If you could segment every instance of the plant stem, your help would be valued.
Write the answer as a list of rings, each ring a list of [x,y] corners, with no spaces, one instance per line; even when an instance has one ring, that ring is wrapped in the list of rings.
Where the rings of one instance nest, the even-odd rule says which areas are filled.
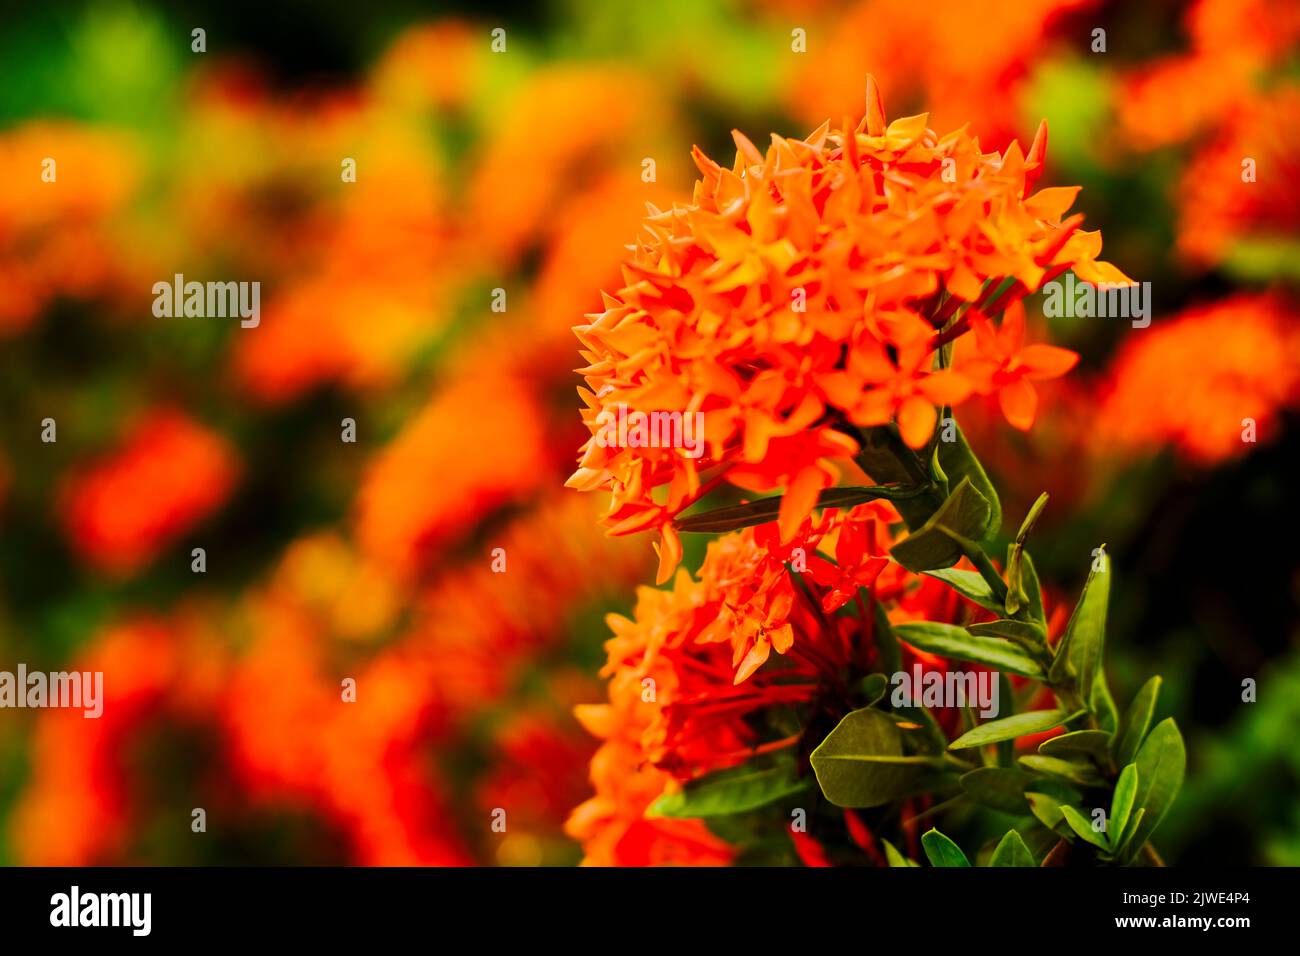
[[[1008,593],[1007,586],[982,547],[976,545],[972,547],[966,547],[962,550],[989,586],[995,598],[1000,604],[1004,604]]]

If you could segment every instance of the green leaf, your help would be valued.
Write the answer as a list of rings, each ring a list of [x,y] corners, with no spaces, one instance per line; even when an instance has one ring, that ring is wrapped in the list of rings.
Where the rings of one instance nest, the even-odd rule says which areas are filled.
[[[1054,683],[1063,683],[1068,669],[1078,678],[1081,697],[1091,708],[1094,702],[1093,689],[1101,669],[1110,581],[1110,561],[1103,548],[1099,556],[1103,570],[1090,570],[1080,598],[1072,614],[1057,651],[1057,657],[1051,669],[1049,679]]]
[[[1019,758],[1019,763],[1026,768],[1045,774],[1085,786],[1100,786],[1106,782],[1092,765],[1048,756],[1034,755],[1027,755]]]
[[[1026,712],[982,724],[960,736],[949,745],[949,749],[955,750],[986,745],[1052,729],[1062,724],[1067,716],[1064,710],[1041,710]]]
[[[900,729],[924,735],[925,749],[936,756],[941,756],[947,749],[948,741],[945,733],[931,712],[923,706],[896,706],[890,713],[897,721],[906,721],[910,726],[899,723]]]
[[[1161,677],[1153,676],[1143,686],[1135,696],[1115,737],[1114,757],[1117,763],[1122,766],[1132,762],[1151,725],[1162,681]]]
[[[1093,711],[1101,728],[1110,733],[1114,734],[1118,723],[1118,713],[1112,697],[1103,671],[1099,669],[1096,681],[1093,686],[1090,704]]]
[[[1055,778],[1041,777],[1033,780],[1026,788],[1025,797],[1034,816],[1048,828],[1064,836],[1068,836],[1072,832],[1064,820],[1059,808],[1061,804],[1079,804],[1082,799],[1082,793],[1078,788],[1071,784]]]
[[[820,788],[828,800],[837,806],[859,808],[881,805],[906,794],[927,765],[933,766],[936,758],[903,756],[901,733],[892,718],[879,710],[864,708],[848,713],[811,754],[810,760]]]
[[[1068,759],[1073,756],[1081,754],[1097,759],[1104,759],[1108,754],[1112,735],[1100,730],[1079,730],[1048,739],[1039,745],[1038,752],[1043,755]]]
[[[953,841],[943,834],[932,828],[921,836],[922,846],[930,863],[935,867],[970,867],[970,862],[961,849]]]
[[[1146,811],[1143,823],[1134,836],[1134,848],[1139,850],[1162,820],[1174,801],[1183,781],[1186,759],[1184,743],[1174,720],[1168,717],[1153,728],[1135,757],[1138,779],[1134,803]]]
[[[878,665],[885,674],[896,674],[902,669],[902,658],[901,649],[891,623],[881,601],[874,601],[874,641],[878,654]]]
[[[783,496],[778,495],[743,504],[720,508],[677,519],[674,524],[680,531],[702,533],[722,533],[775,520],[778,515]],[[821,508],[846,508],[874,500],[900,501],[925,495],[930,489],[924,487],[875,486],[871,487],[841,487],[825,489],[819,494],[816,507]]]
[[[933,485],[929,469],[902,439],[895,424],[865,428],[859,431],[860,450],[854,459],[876,484],[895,484],[911,487],[927,487]],[[909,530],[922,526],[945,500],[946,494],[936,487],[929,487],[927,493],[894,503]]]
[[[1028,601],[1027,607],[1029,616],[1032,620],[1041,624],[1045,623],[1045,614],[1042,602],[1042,594],[1040,582],[1032,559],[1028,551],[1023,551],[1021,560],[1020,577],[1021,588]]]
[[[980,540],[989,540],[1000,532],[1002,521],[1002,510],[996,490],[954,418],[955,441],[950,442],[938,441],[939,460],[952,487],[964,480],[969,480],[974,488],[988,505],[988,513],[983,527],[976,537]],[[951,417],[950,410],[945,417]]]
[[[1146,813],[1145,809],[1140,808],[1132,816],[1124,833],[1116,840],[1112,840],[1115,847],[1113,855],[1125,861],[1131,860],[1142,845],[1134,843],[1134,837],[1141,826]]]
[[[973,547],[982,536],[990,515],[990,504],[973,485],[968,477],[962,480],[934,514],[921,527],[891,548],[890,554],[908,570],[919,572],[950,567],[962,558],[966,549]]]
[[[1004,605],[1006,614],[1016,616],[1022,608],[1030,605],[1030,597],[1023,565],[1027,557],[1024,546],[1028,536],[1050,497],[1043,492],[1029,510],[1014,540],[1009,547],[1006,568],[1006,576],[1008,587]]]
[[[872,479],[880,484],[897,483],[911,487],[923,486],[932,483],[931,467],[901,440],[895,425],[864,428],[860,433],[860,452],[854,459]],[[985,526],[977,537],[983,540],[997,534],[1001,526],[1001,509],[996,492],[958,425],[953,420],[954,441],[943,442],[941,432],[936,443],[938,472],[945,476],[952,488],[967,478],[989,506]],[[909,530],[916,530],[925,524],[944,503],[946,496],[933,488],[927,494],[894,503]],[[951,417],[949,410],[940,417]]]
[[[682,790],[661,796],[646,812],[649,817],[707,817],[746,812],[808,789],[813,782],[809,779],[795,779],[793,765],[787,764],[778,767],[756,770],[743,766],[713,774],[687,784]]]
[[[1022,770],[1014,767],[981,767],[963,774],[960,779],[961,788],[969,797],[983,805],[1006,813],[1022,814],[1026,807],[1026,785],[1034,779]]]
[[[1035,867],[1036,863],[1031,853],[1018,832],[1014,829],[1007,832],[997,846],[989,862],[989,867]]]
[[[939,459],[938,448],[935,447],[929,458],[929,469],[932,482],[938,487],[946,499],[950,489],[950,484],[947,476],[943,469]]]
[[[861,683],[862,693],[865,698],[865,706],[871,706],[883,698],[889,687],[889,679],[885,674],[873,673],[866,676]]]
[[[968,632],[974,635],[1003,637],[1014,641],[1029,650],[1045,648],[1045,631],[1039,624],[1015,620],[1001,619],[994,621],[967,625]]]
[[[953,568],[945,568],[925,571],[926,575],[942,581],[950,586],[960,594],[993,613],[1000,614],[1001,609],[988,584],[978,572]]]
[[[893,626],[894,632],[899,639],[918,649],[946,657],[972,661],[1024,676],[1040,678],[1044,675],[1041,666],[1017,644],[1000,638],[973,635],[960,626],[931,622],[910,622]]]
[[[1023,544],[1034,526],[1049,500],[1049,496],[1045,491],[1036,500],[1027,513],[1018,532],[1015,540]]]
[[[1139,776],[1137,766],[1129,763],[1120,773],[1112,798],[1110,818],[1108,822],[1108,832],[1113,848],[1118,850],[1123,836],[1128,824],[1135,800]]]
[[[886,858],[890,867],[897,868],[917,867],[919,865],[905,856],[887,840],[882,840],[885,850]]]
[[[1055,797],[1033,791],[1026,791],[1025,797],[1034,816],[1047,828],[1063,835],[1070,831],[1060,810],[1060,803]]]
[[[1074,807],[1067,804],[1059,807],[1065,821],[1072,831],[1089,843],[1103,850],[1109,850],[1109,844],[1104,833],[1095,830],[1087,817]]]
[[[1014,543],[1008,547],[1008,555],[1005,571],[1007,583],[1007,590],[1005,599],[1001,608],[995,609],[994,613],[1012,615],[1018,614],[1023,606],[1027,606],[1028,598],[1024,592],[1022,580],[1022,566],[1023,547],[1018,543]]]

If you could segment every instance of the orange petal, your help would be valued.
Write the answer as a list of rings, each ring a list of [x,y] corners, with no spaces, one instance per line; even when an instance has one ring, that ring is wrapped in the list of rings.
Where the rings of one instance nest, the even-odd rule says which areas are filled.
[[[868,134],[872,136],[880,136],[886,131],[886,116],[882,93],[874,75],[868,73],[866,85],[866,118]]]
[[[738,669],[733,683],[737,685],[748,679],[768,658],[771,648],[767,638],[761,638],[750,650],[741,663]]]
[[[1024,378],[1019,378],[999,390],[999,401],[1004,415],[1009,423],[1020,430],[1028,430],[1034,422],[1038,401],[1036,392],[1032,384]]]
[[[1019,352],[1016,358],[1018,365],[1022,367],[1026,376],[1035,379],[1055,378],[1065,374],[1073,368],[1078,361],[1079,356],[1074,352],[1064,348],[1043,344],[1033,344],[1026,347]]]
[[[904,441],[912,448],[921,448],[932,435],[937,416],[935,408],[926,398],[914,394],[904,401],[898,412],[898,425]]]
[[[617,726],[616,716],[611,706],[607,704],[584,704],[573,707],[573,714],[584,729],[594,736],[600,739],[605,739],[609,737]]]
[[[816,466],[808,466],[798,473],[790,483],[782,499],[778,516],[778,526],[781,544],[789,543],[794,537],[803,521],[812,511],[816,503],[820,491],[830,483],[830,477]]]
[[[1041,176],[1045,165],[1048,140],[1048,130],[1047,121],[1042,119],[1026,157],[1025,179],[1024,192],[1027,194]]]
[[[930,373],[918,382],[917,389],[932,403],[938,405],[955,405],[965,400],[972,392],[972,384],[965,376],[950,369],[943,369]]]
[[[671,578],[673,572],[682,559],[683,551],[680,539],[675,528],[668,524],[661,526],[661,542],[656,547],[659,557],[659,563],[656,584],[663,584]]]
[[[1026,211],[1036,218],[1058,223],[1074,204],[1081,186],[1064,186],[1062,187],[1050,187],[1040,190],[1024,202]]]
[[[792,627],[788,622],[780,627],[769,632],[768,636],[773,648],[779,653],[783,654],[787,652],[793,644],[794,637]]]
[[[998,341],[1004,355],[1009,356],[1015,354],[1020,347],[1023,340],[1026,321],[1024,308],[1022,300],[1016,299],[1007,306],[1003,314],[1002,321],[997,333]]]

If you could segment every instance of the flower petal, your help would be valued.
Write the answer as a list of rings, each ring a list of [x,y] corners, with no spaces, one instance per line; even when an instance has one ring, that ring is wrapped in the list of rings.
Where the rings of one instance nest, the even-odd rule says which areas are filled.
[[[918,395],[913,395],[904,401],[898,412],[898,425],[904,441],[912,448],[921,448],[932,435],[937,416],[936,408],[928,400]]]
[[[999,390],[1000,406],[1008,422],[1019,430],[1028,430],[1035,420],[1038,401],[1036,392],[1032,384],[1024,378],[1018,378]]]

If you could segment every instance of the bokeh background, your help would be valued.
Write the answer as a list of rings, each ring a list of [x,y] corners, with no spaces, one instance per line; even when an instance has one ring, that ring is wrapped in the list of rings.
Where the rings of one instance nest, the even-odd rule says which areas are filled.
[[[1160,712],[1176,716],[1189,743],[1189,783],[1156,842],[1170,863],[1300,864],[1300,507],[1294,485],[1300,449],[1300,239],[1300,7],[1288,0],[925,2],[913,0],[565,0],[520,6],[365,3],[3,3],[0,16],[0,668],[104,670],[104,718],[59,711],[0,710],[0,862],[7,864],[572,864],[582,857],[562,823],[587,794],[592,742],[571,716],[572,705],[599,699],[605,612],[626,610],[653,572],[649,541],[605,538],[594,521],[601,503],[561,488],[581,442],[573,326],[619,283],[619,262],[646,206],[690,197],[692,143],[729,164],[731,132],[804,134],[828,117],[859,116],[866,73],[879,77],[891,117],[926,111],[939,132],[969,122],[987,150],[1030,140],[1041,117],[1050,127],[1048,184],[1083,184],[1079,206],[1105,235],[1107,258],[1154,290],[1154,320],[1145,330],[1111,319],[1033,319],[1084,357],[1079,369],[1047,390],[1034,431],[1011,435],[994,411],[972,406],[962,421],[1015,516],[1045,489],[1053,496],[1033,542],[1041,576],[1063,596],[1078,590],[1094,546],[1106,542],[1116,571],[1107,664],[1121,705],[1151,672],[1166,676]],[[189,279],[261,281],[261,326],[214,318],[154,318],[152,287],[180,272]],[[57,183],[40,181],[42,158],[57,158]],[[340,682],[357,681],[357,702],[340,703]],[[1242,703],[1243,679],[1258,681],[1258,702]],[[342,158],[356,159],[356,183],[341,182]],[[342,419],[356,420],[357,442],[340,441]],[[192,548],[206,549],[206,573],[191,571]],[[492,832],[493,809],[508,811],[507,833]],[[1258,441],[1242,442],[1242,419],[1256,419]],[[191,52],[193,28],[206,29],[206,53]],[[191,810],[202,807],[208,831],[191,832]],[[41,441],[43,419],[57,422],[57,443]]]

